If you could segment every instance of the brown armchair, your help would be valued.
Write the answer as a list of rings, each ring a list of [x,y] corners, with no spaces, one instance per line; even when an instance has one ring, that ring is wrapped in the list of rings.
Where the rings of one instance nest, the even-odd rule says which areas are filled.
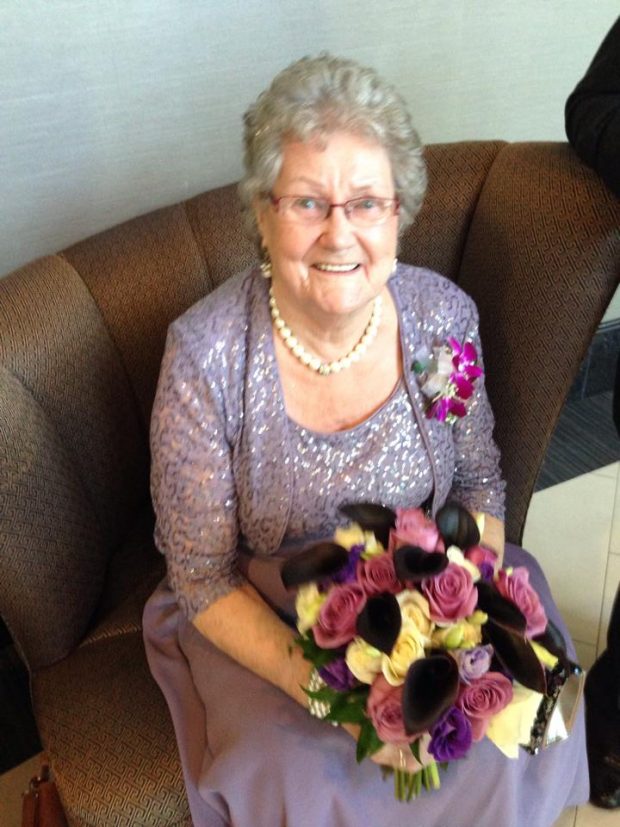
[[[254,259],[254,247],[244,236],[235,190],[231,185],[135,219],[15,271],[0,282],[0,611],[31,674],[33,705],[42,740],[51,760],[71,825],[173,825],[190,823],[172,728],[164,702],[147,669],[141,638],[141,612],[145,599],[165,571],[163,561],[154,548],[148,485],[148,422],[167,325],[194,301]],[[488,380],[508,487],[507,536],[518,543],[537,474],[563,401],[620,276],[620,204],[564,143],[469,142],[429,147],[430,188],[422,213],[401,243],[400,260],[432,267],[456,280],[479,304]]]

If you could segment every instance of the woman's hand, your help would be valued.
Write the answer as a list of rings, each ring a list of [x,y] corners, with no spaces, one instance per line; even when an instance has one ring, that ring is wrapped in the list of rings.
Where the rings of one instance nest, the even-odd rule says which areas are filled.
[[[417,772],[423,768],[421,764],[416,760],[408,746],[399,747],[391,744],[386,744],[370,757],[373,762],[381,766],[389,767],[395,770],[400,770],[408,772]],[[353,724],[343,724],[342,728],[346,730],[354,739],[357,743],[360,731],[359,725]]]
[[[401,747],[391,744],[387,744],[371,756],[371,760],[380,765],[407,772],[414,773],[424,768],[416,759],[407,744]]]
[[[480,542],[481,545],[494,551],[497,555],[496,571],[500,569],[503,565],[505,537],[504,523],[497,518],[483,512],[484,521],[484,525]],[[476,519],[480,516],[481,512],[477,512],[473,515]]]

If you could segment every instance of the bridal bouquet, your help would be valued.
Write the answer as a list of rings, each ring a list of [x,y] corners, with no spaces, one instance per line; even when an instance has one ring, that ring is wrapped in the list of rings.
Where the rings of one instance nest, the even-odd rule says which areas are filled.
[[[395,796],[408,801],[424,788],[439,788],[439,768],[466,756],[476,742],[488,737],[505,755],[516,759],[520,743],[533,753],[547,740],[550,719],[558,694],[569,674],[579,669],[566,658],[562,640],[548,620],[525,568],[494,570],[495,554],[480,546],[480,531],[472,516],[458,505],[444,505],[433,522],[421,509],[393,510],[369,502],[341,507],[351,523],[335,532],[334,541],[316,545],[283,564],[282,579],[286,588],[297,588],[298,644],[315,668],[307,691],[312,711],[331,722],[359,724],[358,762],[390,743],[413,754],[418,771],[394,770]]]

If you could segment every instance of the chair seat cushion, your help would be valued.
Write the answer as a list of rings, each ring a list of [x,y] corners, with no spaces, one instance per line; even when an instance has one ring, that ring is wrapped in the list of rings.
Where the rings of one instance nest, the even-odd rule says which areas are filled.
[[[58,786],[70,823],[83,825],[150,825],[160,827],[190,823],[183,782],[172,726],[164,700],[149,673],[144,654],[141,632],[131,632],[120,636],[106,637],[80,648],[68,658],[36,675],[33,682],[34,702],[42,740],[53,766]]]

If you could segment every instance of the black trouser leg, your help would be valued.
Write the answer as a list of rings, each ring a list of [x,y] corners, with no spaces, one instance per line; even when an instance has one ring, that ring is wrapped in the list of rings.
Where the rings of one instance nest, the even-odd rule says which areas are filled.
[[[607,652],[610,658],[612,672],[615,685],[618,708],[620,709],[620,584],[619,584],[612,609],[607,636]]]
[[[606,808],[620,808],[620,587],[617,592],[610,620],[607,639],[608,648],[597,660],[587,676],[585,689],[587,746],[591,788],[591,800],[595,805]]]

